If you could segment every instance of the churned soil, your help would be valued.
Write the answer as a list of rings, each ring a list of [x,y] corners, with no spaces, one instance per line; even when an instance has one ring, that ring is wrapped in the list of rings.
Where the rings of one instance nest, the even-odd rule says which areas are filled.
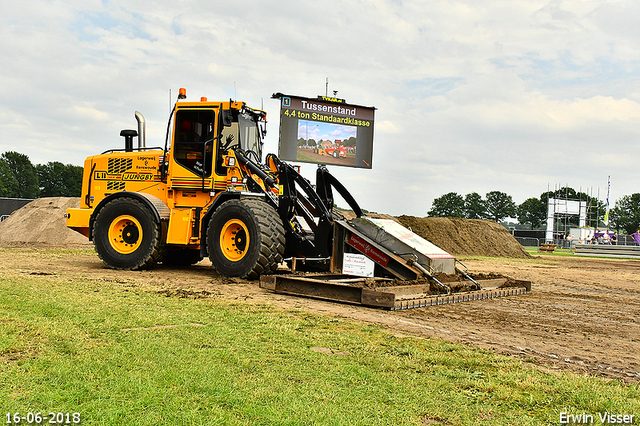
[[[384,214],[367,214],[371,217],[394,220],[423,238],[429,241],[454,256],[482,256],[520,258],[529,258],[530,256],[526,251],[504,227],[496,222],[484,219],[470,219],[435,217],[422,218],[404,215],[397,217]],[[351,219],[356,216],[350,211],[339,211],[347,219]]]
[[[0,225],[0,244],[19,248],[0,248],[0,275],[6,278],[36,276],[40,279],[80,279],[121,284],[125,290],[133,285],[169,297],[208,298],[212,300],[267,304],[286,309],[295,308],[322,315],[337,316],[381,325],[397,336],[409,336],[421,338],[440,338],[497,352],[532,362],[549,371],[566,370],[636,383],[640,382],[640,261],[634,260],[544,255],[536,256],[482,257],[460,255],[455,246],[436,242],[440,231],[448,240],[455,232],[420,228],[424,223],[438,221],[402,218],[416,231],[428,233],[432,241],[459,257],[474,276],[483,277],[503,276],[532,282],[532,291],[524,295],[399,311],[391,311],[277,294],[259,288],[258,282],[220,276],[206,259],[191,267],[179,268],[160,265],[153,269],[142,271],[118,271],[107,268],[93,251],[53,251],[23,248],[33,246],[78,248],[89,247],[85,238],[78,233],[79,243],[74,243],[65,235],[64,220],[63,200],[42,199],[39,208],[27,205]],[[463,239],[455,242],[462,248],[472,244],[460,220],[451,220],[450,229],[458,229]],[[56,222],[57,231],[52,231],[52,225],[38,224],[43,212],[29,212],[29,208],[44,211],[48,220]],[[502,231],[486,225],[491,231],[487,240],[496,247]],[[53,240],[48,244],[44,235]]]

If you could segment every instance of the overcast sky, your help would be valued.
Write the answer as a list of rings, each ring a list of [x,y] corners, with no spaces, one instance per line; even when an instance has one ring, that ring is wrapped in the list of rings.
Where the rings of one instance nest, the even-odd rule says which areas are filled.
[[[190,100],[205,96],[212,100],[239,99],[268,112],[267,152],[278,151],[279,102],[270,98],[274,92],[311,97],[325,94],[325,82],[349,103],[376,107],[373,166],[371,170],[331,167],[331,171],[349,188],[365,210],[426,217],[433,199],[451,191],[464,195],[471,192],[505,191],[518,203],[562,184],[606,198],[607,178],[611,174],[611,201],[639,191],[640,171],[640,1],[431,0],[245,1],[188,0],[152,2],[97,0],[0,1],[0,85],[0,152],[12,150],[27,154],[35,165],[53,161],[82,165],[85,157],[124,145],[119,130],[137,127],[133,112],[139,110],[147,120],[147,146],[163,145],[169,110],[179,88],[185,87]],[[315,165],[302,165],[305,176],[314,177]]]

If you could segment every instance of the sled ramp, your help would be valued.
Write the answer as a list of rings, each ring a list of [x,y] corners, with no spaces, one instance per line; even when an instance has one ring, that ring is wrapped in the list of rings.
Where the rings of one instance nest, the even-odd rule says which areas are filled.
[[[409,229],[392,220],[386,219],[377,219],[365,217],[351,219],[350,224],[354,228],[382,247],[407,261],[413,261],[436,273],[455,274],[455,257],[418,235]]]

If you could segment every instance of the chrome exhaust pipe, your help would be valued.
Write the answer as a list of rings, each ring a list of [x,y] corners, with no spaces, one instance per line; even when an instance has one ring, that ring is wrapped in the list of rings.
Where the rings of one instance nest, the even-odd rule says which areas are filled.
[[[146,148],[146,122],[143,116],[139,111],[135,111],[135,117],[138,123],[138,149]]]

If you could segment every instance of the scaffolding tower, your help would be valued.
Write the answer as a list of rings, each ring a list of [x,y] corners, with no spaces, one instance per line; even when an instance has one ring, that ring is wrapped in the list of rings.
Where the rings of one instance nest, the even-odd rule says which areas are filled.
[[[548,203],[547,224],[545,238],[547,242],[554,242],[554,235],[566,234],[572,226],[568,222],[570,217],[578,216],[578,227],[583,228],[585,227],[596,228],[600,225],[600,213],[598,205],[593,206],[595,199],[589,194],[587,200],[582,200],[581,197],[584,193],[580,190],[578,193],[580,199],[577,200],[569,198],[568,194],[564,197],[556,197],[548,199]],[[557,195],[558,189],[555,192]]]

